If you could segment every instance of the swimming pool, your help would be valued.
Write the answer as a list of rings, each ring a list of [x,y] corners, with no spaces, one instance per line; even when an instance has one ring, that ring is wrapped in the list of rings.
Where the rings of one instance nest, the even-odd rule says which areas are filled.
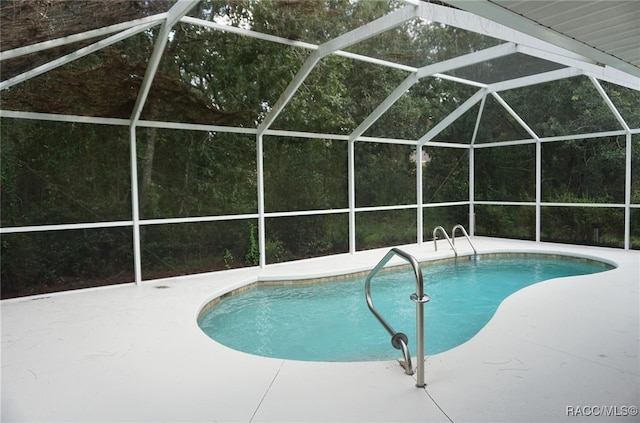
[[[321,283],[279,286],[264,286],[260,284],[236,295],[228,296],[201,314],[197,323],[207,335],[218,342],[236,350],[263,356],[306,361],[371,361],[397,358],[400,353],[391,346],[389,335],[367,308],[364,296],[364,282],[365,276]],[[540,255],[513,256],[505,255],[499,257],[483,256],[478,260],[463,259],[436,264],[422,263],[425,291],[432,299],[425,306],[425,350],[428,355],[448,350],[469,340],[489,321],[504,298],[526,286],[549,279],[595,273],[611,269],[610,265],[598,262]],[[415,305],[408,297],[416,290],[411,268],[380,273],[372,281],[371,288],[376,307],[395,329],[409,335],[409,347],[415,355]]]

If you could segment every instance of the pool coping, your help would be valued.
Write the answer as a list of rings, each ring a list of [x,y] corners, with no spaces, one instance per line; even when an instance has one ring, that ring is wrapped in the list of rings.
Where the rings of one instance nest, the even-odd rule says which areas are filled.
[[[253,268],[145,282],[141,286],[121,285],[2,301],[2,421],[243,421],[247,422],[320,421],[579,421],[576,411],[592,406],[638,407],[640,393],[638,299],[640,252],[478,237],[472,239],[480,252],[547,252],[607,260],[619,266],[610,272],[545,281],[526,288],[508,297],[485,328],[469,341],[456,348],[426,358],[426,389],[416,389],[413,377],[406,376],[395,361],[342,363],[306,362],[259,357],[230,350],[207,337],[196,324],[197,314],[209,299],[255,281],[305,275],[321,276],[346,269],[364,271],[375,266],[388,249]],[[431,244],[401,246],[418,259],[447,257],[451,251],[434,252]],[[618,416],[617,420],[636,421],[638,416]],[[592,417],[588,421],[608,419]]]

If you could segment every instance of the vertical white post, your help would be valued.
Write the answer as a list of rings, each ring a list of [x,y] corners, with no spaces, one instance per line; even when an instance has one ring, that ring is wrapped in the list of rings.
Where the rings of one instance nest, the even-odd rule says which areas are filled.
[[[256,147],[257,181],[258,217],[258,237],[259,257],[260,255],[259,263],[260,267],[265,267],[266,263],[265,218],[264,191],[264,170],[263,157],[264,143],[262,134],[258,134],[256,138]]]
[[[348,140],[348,191],[349,213],[349,251],[352,255],[356,252],[355,219],[355,208],[356,204],[355,197],[355,140]]]
[[[624,250],[629,250],[631,247],[631,233],[630,228],[631,214],[631,210],[630,206],[631,202],[631,193],[632,171],[632,137],[630,132],[627,132],[626,137],[626,153],[625,176],[625,222],[624,245]]]
[[[474,203],[475,191],[474,187],[475,183],[475,165],[474,167],[475,159],[475,151],[474,146],[472,143],[469,148],[469,230],[470,237],[475,235],[475,208]]]
[[[536,219],[535,238],[536,242],[541,242],[541,212],[542,190],[542,185],[541,187],[542,179],[542,144],[540,140],[536,138],[536,173],[535,182],[536,186],[535,201],[536,202],[535,209]]]
[[[475,199],[475,155],[474,144],[475,144],[486,101],[486,92],[481,101],[480,105],[469,148],[469,232],[470,236],[475,236],[475,226],[476,222],[475,215],[475,207],[474,203]]]
[[[418,145],[416,148],[416,168],[417,188],[416,192],[417,198],[416,197],[417,205],[417,242],[420,246],[423,242],[424,237],[423,230],[423,169],[422,158],[423,150],[422,146]]]
[[[131,182],[131,198],[133,229],[133,242],[134,266],[135,284],[140,285],[142,281],[141,266],[140,228],[138,183],[137,166],[136,128],[133,124],[130,128],[130,160]]]

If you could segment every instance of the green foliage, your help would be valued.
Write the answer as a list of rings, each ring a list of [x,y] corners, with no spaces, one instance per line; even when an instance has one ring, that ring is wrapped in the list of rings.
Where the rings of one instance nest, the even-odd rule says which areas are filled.
[[[543,198],[553,201],[557,198],[569,193],[574,197],[588,199],[594,202],[601,202],[624,203],[624,195],[625,175],[624,171],[626,151],[624,137],[612,137],[603,139],[570,141],[543,146]]]
[[[535,145],[521,145],[504,147],[476,149],[474,162],[476,173],[475,198],[479,200],[508,201],[535,201]]]
[[[147,279],[207,272],[235,267],[243,266],[242,260],[235,259],[244,256],[249,247],[249,240],[243,235],[249,222],[245,220],[235,220],[233,221],[222,221],[143,226],[141,230],[142,246],[142,269],[143,277]]]
[[[429,207],[424,209],[423,216],[423,227],[424,241],[433,239],[433,231],[437,226],[441,226],[445,228],[447,233],[451,234],[453,227],[458,224],[462,224],[465,228],[469,229],[469,208],[466,206],[450,206],[440,207]]]
[[[565,242],[577,244],[598,245],[617,247],[623,247],[624,221],[624,210],[597,207],[549,207],[542,210],[542,232],[540,237],[544,240]],[[570,202],[580,202],[581,198],[575,198],[568,194],[564,198]]]
[[[229,249],[225,249],[223,259],[225,266],[226,269],[230,269],[232,267],[232,263],[234,259],[233,255],[230,251]]]
[[[266,240],[265,251],[266,259],[268,263],[276,263],[285,261],[293,259],[291,253],[286,251],[284,244],[281,240],[275,239],[274,237],[270,237]]]
[[[249,225],[249,246],[247,252],[245,256],[245,261],[248,265],[252,266],[256,266],[259,264],[260,256],[255,225],[251,222]]]
[[[152,136],[156,138],[154,150],[150,184],[146,185],[143,177],[140,181],[143,203],[141,214],[144,218],[184,217],[252,213],[257,212],[256,185],[255,138],[233,134],[219,134],[207,132],[164,130],[156,130],[153,135],[143,128],[140,132],[139,157],[146,157],[147,139]]]
[[[3,119],[0,128],[1,147],[2,209],[2,226],[12,226],[131,219],[128,144],[128,131],[119,127],[31,121],[26,120]]]
[[[58,231],[53,232],[4,234],[1,242],[2,280],[2,298],[57,291],[133,281],[133,265],[131,232],[120,228]]]
[[[544,89],[534,86],[512,90],[504,93],[503,97],[510,105],[528,124],[538,136],[544,137],[614,130],[622,128],[604,102],[591,82],[587,77],[573,77],[544,84]]]
[[[274,123],[274,128],[292,130],[307,131],[311,128],[322,133],[349,133],[355,129],[356,123],[350,114],[356,107],[354,103],[356,99],[352,96],[348,95],[351,70],[353,62],[341,57],[329,57],[319,62],[306,80]]]
[[[378,211],[372,212],[361,212],[356,215],[356,246],[358,250],[365,250],[403,244],[415,243],[417,227],[415,210],[407,210]]]
[[[329,140],[280,138],[266,137],[264,151],[265,207],[267,211],[285,211],[342,208],[347,207],[348,203],[347,160],[347,143]]]
[[[475,207],[476,213],[476,228],[475,233],[478,235],[508,238],[528,239],[530,240],[535,239],[535,207],[529,206],[511,206],[489,205],[478,205]]]
[[[469,196],[469,158],[468,151],[443,148],[432,148],[424,148],[425,157],[427,162],[423,166],[423,201],[426,203],[431,203],[455,201],[466,201]]]
[[[415,172],[415,148],[403,145],[367,143],[357,143],[355,150],[355,176],[357,188],[356,195],[356,206],[361,207],[387,205],[395,205],[410,204],[415,202],[416,183]]]
[[[266,257],[268,263],[275,261],[283,261],[320,256],[344,252],[348,251],[348,216],[344,214],[332,214],[330,215],[319,215],[271,218],[267,219],[266,227],[268,252]]]

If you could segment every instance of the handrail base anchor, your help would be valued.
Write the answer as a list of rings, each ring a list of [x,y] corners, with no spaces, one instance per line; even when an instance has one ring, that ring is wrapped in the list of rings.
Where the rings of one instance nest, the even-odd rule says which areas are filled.
[[[412,375],[416,372],[413,369],[413,368],[412,364],[407,365],[406,361],[402,360],[397,360],[401,367],[405,370],[405,374],[408,375]]]
[[[413,301],[417,303],[426,303],[430,301],[430,298],[427,294],[423,295],[420,299],[417,294],[418,293],[414,293],[410,295],[410,299]]]

